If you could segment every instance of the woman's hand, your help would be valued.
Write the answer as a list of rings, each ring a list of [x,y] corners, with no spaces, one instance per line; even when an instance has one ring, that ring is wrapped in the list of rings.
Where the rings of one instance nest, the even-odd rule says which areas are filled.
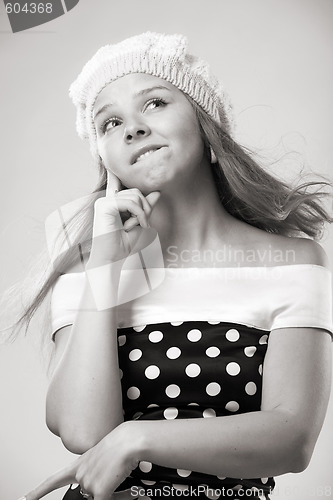
[[[108,193],[107,196],[100,198],[95,202],[95,209],[93,229],[93,240],[90,260],[95,264],[101,265],[120,261],[129,256],[131,252],[140,250],[147,245],[147,239],[145,234],[145,229],[149,228],[149,218],[154,207],[160,196],[160,192],[156,191],[152,192],[145,196],[136,188],[132,188],[113,193]]]
[[[139,434],[130,431],[136,427],[131,425],[132,421],[121,424],[105,437],[95,446],[82,455],[71,464],[51,476],[24,497],[27,500],[38,500],[49,493],[61,487],[74,483],[79,483],[82,491],[88,494],[95,500],[110,500],[113,494],[115,500],[118,496],[120,500],[123,495],[119,492],[114,494],[115,489],[127,478],[133,469],[137,467],[139,461],[140,439]]]

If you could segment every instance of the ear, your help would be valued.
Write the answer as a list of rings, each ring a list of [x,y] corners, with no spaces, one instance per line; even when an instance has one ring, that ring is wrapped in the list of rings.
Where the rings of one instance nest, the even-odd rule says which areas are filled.
[[[210,147],[211,163],[213,163],[213,164],[218,162],[217,158],[211,146]]]

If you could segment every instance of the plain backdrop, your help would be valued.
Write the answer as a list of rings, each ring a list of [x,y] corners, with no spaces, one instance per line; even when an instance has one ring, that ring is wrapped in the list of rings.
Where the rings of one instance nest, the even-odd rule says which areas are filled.
[[[81,0],[73,10],[48,24],[12,35],[2,1],[0,8],[0,61],[1,83],[0,101],[1,167],[1,290],[24,277],[31,260],[44,245],[44,222],[48,214],[60,206],[89,192],[96,179],[87,146],[77,138],[75,128],[75,111],[68,97],[68,88],[86,62],[99,47],[148,30],[171,33],[182,33],[188,36],[192,51],[210,62],[215,73],[225,85],[232,99],[237,124],[236,137],[273,161],[289,153],[273,170],[279,175],[292,176],[302,167],[327,175],[331,173],[333,109],[332,103],[333,73],[332,67],[333,5],[332,0],[128,0],[124,2],[109,0]],[[0,346],[0,500],[15,500],[74,458],[47,429],[44,420],[47,379],[44,361],[36,340],[21,338],[14,343]],[[310,465],[305,472],[278,477],[276,492],[271,498],[301,500],[333,496],[332,446],[333,438],[333,407],[331,401],[325,423]],[[322,243],[328,254],[332,257],[333,243],[332,232],[328,232]],[[63,489],[48,496],[51,500],[62,499]]]

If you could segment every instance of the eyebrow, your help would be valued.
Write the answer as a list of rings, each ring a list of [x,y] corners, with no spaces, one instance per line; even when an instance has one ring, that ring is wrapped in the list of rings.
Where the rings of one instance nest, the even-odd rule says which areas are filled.
[[[143,89],[134,94],[134,98],[150,93],[151,91],[160,90],[165,90],[170,91],[170,89],[164,86],[160,85],[158,86],[151,87],[149,88]],[[112,103],[108,103],[100,108],[94,115],[93,118],[95,120],[99,114],[100,114],[112,107],[113,105]]]

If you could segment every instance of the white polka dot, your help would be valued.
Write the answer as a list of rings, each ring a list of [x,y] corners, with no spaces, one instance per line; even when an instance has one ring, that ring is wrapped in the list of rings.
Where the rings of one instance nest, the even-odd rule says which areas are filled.
[[[257,387],[255,383],[253,382],[248,382],[245,387],[245,390],[248,395],[254,395],[257,391]]]
[[[260,490],[258,488],[254,487],[253,487],[249,490],[251,491],[259,495],[260,495]]]
[[[165,391],[168,397],[172,398],[176,398],[180,393],[180,389],[178,385],[174,384],[170,384],[166,389]]]
[[[188,477],[191,473],[193,471],[181,469],[177,469],[177,472],[179,476],[184,477]]]
[[[136,361],[140,359],[142,355],[142,351],[139,349],[133,349],[129,354],[129,359],[132,361]]]
[[[262,336],[259,340],[259,344],[267,344],[268,335],[266,334]]]
[[[133,400],[137,399],[140,395],[140,390],[136,387],[133,386],[129,388],[127,392],[127,397],[132,400]]]
[[[232,342],[236,342],[240,337],[240,336],[239,332],[235,329],[231,329],[227,331],[225,335],[228,341]]]
[[[218,347],[212,346],[208,348],[207,347],[206,354],[207,356],[212,358],[217,357],[220,353],[220,349]]]
[[[166,408],[163,413],[165,419],[172,420],[170,419],[175,419],[178,415],[178,409],[174,407],[169,407],[171,408]]]
[[[145,371],[145,376],[149,379],[155,379],[159,376],[160,372],[160,369],[155,365],[151,365],[147,367]]]
[[[258,371],[261,376],[263,372],[263,367],[261,363],[258,368]]]
[[[203,413],[203,417],[206,418],[216,417],[216,413],[214,409],[210,408],[206,408],[208,409],[205,409]]]
[[[140,500],[152,500],[152,498],[148,496],[144,495],[145,496],[140,496]]]
[[[119,371],[119,375],[121,380],[123,377],[123,372],[120,368]]]
[[[217,492],[222,491],[217,489],[215,490],[211,488],[208,488],[205,492],[206,497],[210,499],[211,500],[217,500],[221,495],[222,494]]]
[[[187,376],[192,377],[196,377],[200,374],[201,370],[200,366],[194,363],[191,363],[193,364],[189,364],[185,369],[185,372]]]
[[[237,491],[241,489],[243,489],[243,485],[239,484],[231,488],[234,490]]]
[[[140,418],[143,414],[143,412],[137,412],[133,415],[132,419],[135,420]]]
[[[167,350],[166,355],[169,359],[177,359],[181,354],[181,350],[177,347],[172,347]]]
[[[225,409],[229,410],[227,411],[235,412],[239,410],[239,404],[235,401],[230,401],[225,405]]]
[[[160,406],[156,404],[151,404],[147,406],[147,408],[158,407]]]
[[[206,391],[209,396],[215,396],[220,393],[221,389],[221,387],[218,383],[214,382],[211,383],[206,386]]]
[[[148,485],[152,485],[156,484],[156,481],[142,480],[141,478],[140,482],[143,484]],[[142,498],[141,495],[140,498]]]
[[[188,403],[187,406],[199,406],[199,404],[197,403]]]
[[[161,341],[163,337],[163,333],[160,331],[154,331],[149,334],[149,338],[150,342],[155,343],[157,343]]]
[[[152,464],[149,462],[145,461],[141,461],[139,464],[139,467],[142,472],[147,473],[152,469]]]
[[[140,332],[144,330],[146,327],[146,325],[139,325],[141,326],[137,326],[133,327],[133,330],[137,331],[135,332]]]
[[[265,478],[261,478],[261,482],[264,484],[266,484],[268,482],[268,478],[266,476]]]
[[[249,346],[244,349],[244,352],[247,357],[252,357],[255,353],[257,349],[255,346]]]
[[[118,338],[118,342],[119,346],[123,346],[126,342],[126,335],[120,335]]]
[[[209,324],[213,325],[220,324],[220,321],[208,321]]]
[[[75,489],[80,485],[77,483],[73,483],[72,485],[71,483],[70,489]]]
[[[173,326],[179,326],[184,323],[182,322],[184,321],[179,321],[175,322],[171,322],[170,324]]]
[[[238,363],[234,362],[230,362],[226,367],[226,370],[229,375],[234,376],[238,375],[240,372],[240,366]]]
[[[172,484],[172,487],[178,490],[180,490],[184,491],[189,489],[189,485],[181,484]]]
[[[192,342],[196,342],[200,340],[202,336],[202,334],[200,330],[198,329],[193,329],[189,331],[187,335],[188,340]]]
[[[226,478],[227,477],[216,476],[217,478],[221,480],[225,480]]]

